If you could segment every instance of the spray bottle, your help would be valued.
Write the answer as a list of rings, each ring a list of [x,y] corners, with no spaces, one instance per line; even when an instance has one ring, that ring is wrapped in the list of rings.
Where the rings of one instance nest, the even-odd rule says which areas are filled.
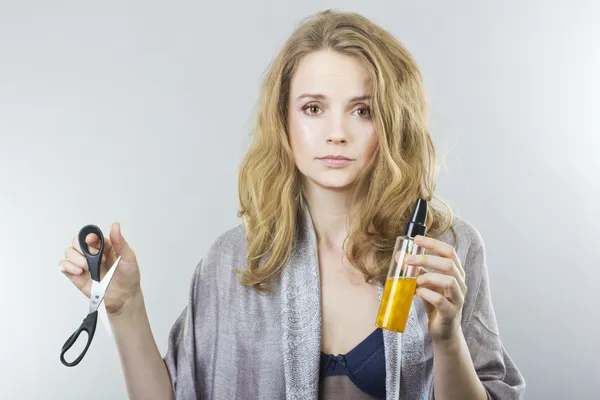
[[[420,268],[405,264],[405,258],[409,255],[419,255],[424,253],[425,249],[417,245],[413,239],[418,235],[425,236],[428,207],[427,203],[424,199],[418,198],[412,216],[406,227],[405,235],[397,237],[392,258],[390,264],[382,298],[376,321],[376,325],[380,328],[401,333],[404,332],[416,287],[416,279]]]

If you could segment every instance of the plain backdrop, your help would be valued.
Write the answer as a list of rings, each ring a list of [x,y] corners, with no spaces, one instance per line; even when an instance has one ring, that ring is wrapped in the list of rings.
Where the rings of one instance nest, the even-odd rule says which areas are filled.
[[[143,289],[155,338],[163,354],[170,328],[184,306],[193,269],[217,235],[237,224],[237,173],[240,160],[246,149],[261,77],[286,38],[304,17],[329,7],[362,13],[394,34],[412,52],[423,70],[431,111],[431,131],[438,147],[441,169],[438,190],[460,216],[477,226],[485,241],[494,303],[503,342],[527,381],[526,399],[597,399],[599,388],[600,324],[598,311],[600,194],[600,4],[596,1],[309,1],[104,1],[100,2],[0,0],[0,268],[0,397],[4,399],[127,399],[115,346],[102,324],[83,363],[68,369],[59,362],[60,347],[87,313],[87,301],[58,270],[58,262],[81,226],[94,222],[106,232],[116,220],[140,259]]]

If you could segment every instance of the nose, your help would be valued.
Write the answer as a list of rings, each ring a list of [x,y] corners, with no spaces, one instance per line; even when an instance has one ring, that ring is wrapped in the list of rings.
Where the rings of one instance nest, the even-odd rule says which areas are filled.
[[[339,135],[335,134],[337,135],[331,135],[327,138],[327,142],[330,143],[342,143],[342,144],[347,142],[345,137],[343,135]]]
[[[328,133],[326,139],[328,143],[347,143],[347,136],[343,116],[331,117],[327,129]]]

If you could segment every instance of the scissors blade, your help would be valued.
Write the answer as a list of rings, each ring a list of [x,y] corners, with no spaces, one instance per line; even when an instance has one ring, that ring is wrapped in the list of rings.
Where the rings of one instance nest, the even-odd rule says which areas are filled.
[[[113,265],[109,270],[101,282],[99,282],[92,280],[92,284],[90,302],[89,311],[90,313],[97,310],[104,298],[107,289],[114,275],[116,269],[122,256],[119,256]]]

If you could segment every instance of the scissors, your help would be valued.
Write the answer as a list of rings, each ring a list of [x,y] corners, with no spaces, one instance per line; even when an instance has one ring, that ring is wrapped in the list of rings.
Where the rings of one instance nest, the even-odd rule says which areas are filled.
[[[121,258],[120,255],[102,280],[100,280],[100,269],[104,247],[104,237],[100,229],[96,226],[91,224],[83,227],[78,234],[78,239],[80,248],[87,261],[89,271],[92,281],[91,292],[89,306],[89,312],[78,329],[69,337],[63,346],[60,357],[62,363],[66,366],[71,367],[77,365],[84,357],[91,343],[96,329],[98,314],[98,309],[104,298],[107,289],[110,283]],[[64,357],[65,353],[70,349],[77,340],[80,334],[85,331],[88,336],[87,344],[78,358],[71,362],[67,362]],[[90,253],[88,245],[85,240],[87,236],[92,233],[96,234],[100,240],[100,247],[98,252],[94,256]]]

